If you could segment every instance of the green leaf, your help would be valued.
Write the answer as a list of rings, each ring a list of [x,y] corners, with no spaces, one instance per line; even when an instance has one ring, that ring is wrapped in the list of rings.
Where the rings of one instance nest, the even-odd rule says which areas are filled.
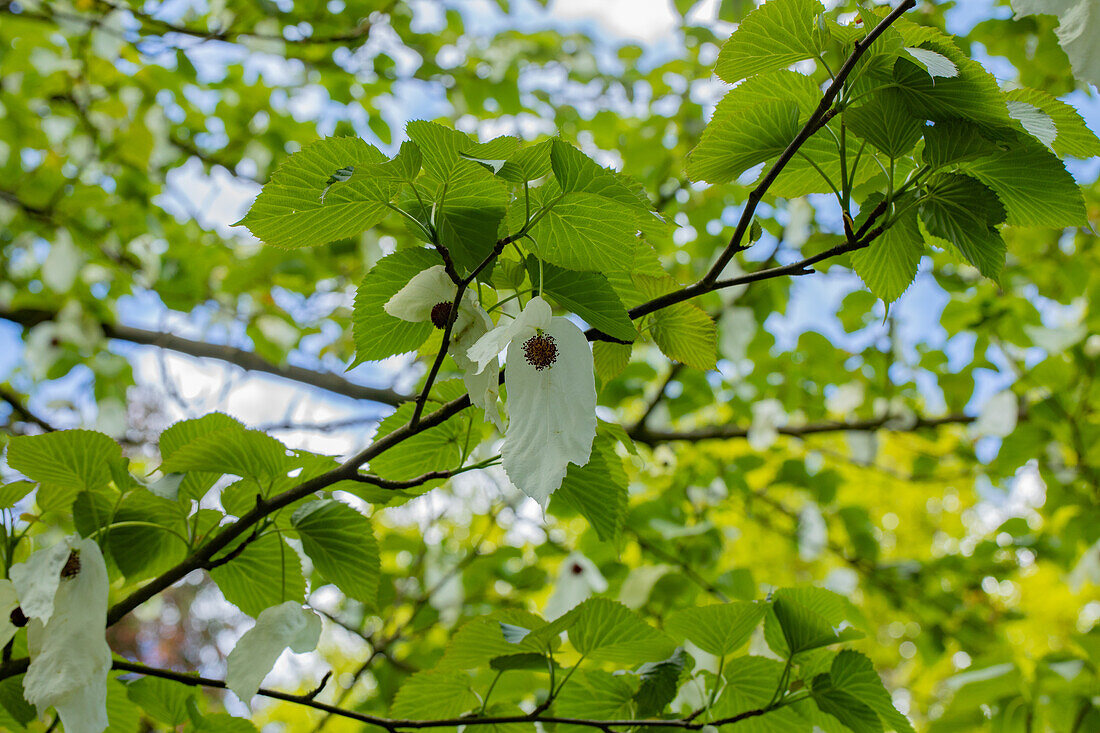
[[[422,154],[424,169],[428,175],[439,181],[445,181],[453,169],[461,163],[469,163],[460,157],[460,153],[478,144],[463,132],[434,122],[419,120],[409,121],[406,127],[407,136],[419,147]]]
[[[688,302],[680,302],[657,311],[652,316],[651,335],[663,354],[674,361],[678,361],[687,366],[705,371],[715,367],[717,358],[717,329],[713,320],[700,307]],[[648,300],[672,291],[679,287],[671,277],[655,278],[644,275],[636,275],[634,281]]]
[[[397,251],[381,259],[364,278],[357,291],[352,314],[353,335],[356,351],[354,366],[366,361],[378,360],[417,349],[431,334],[433,327],[430,322],[414,323],[393,317],[384,311],[385,304],[418,273],[442,262],[438,254],[428,249],[416,247]]]
[[[291,466],[282,443],[260,431],[247,429],[238,422],[230,418],[231,423],[224,420],[217,420],[220,427],[197,436],[177,448],[161,463],[160,470],[165,473],[182,473],[193,471],[222,474],[229,474],[261,480],[284,476]]]
[[[781,588],[773,596],[772,607],[765,620],[765,638],[770,648],[782,656],[789,656],[837,643],[861,638],[865,635],[849,623],[855,609],[848,600],[834,593],[820,588],[805,586],[794,588]]]
[[[573,675],[555,702],[555,711],[564,717],[595,720],[629,719],[633,717],[634,697],[639,686],[638,678],[631,675],[614,675],[603,670],[583,669]],[[572,733],[577,733],[590,728],[562,724],[558,729]]]
[[[463,149],[460,155],[465,158],[472,160],[506,160],[519,149],[521,142],[519,138],[511,136],[501,136],[484,143],[476,143]]]
[[[250,721],[223,713],[205,715],[200,722],[196,722],[192,733],[257,733],[257,729]]]
[[[913,728],[907,719],[894,707],[892,699],[875,670],[870,659],[859,652],[852,650],[841,650],[833,660],[830,673],[832,686],[849,694],[871,709],[881,720],[886,730],[893,730],[899,733],[913,733]]]
[[[1000,149],[996,144],[984,136],[979,126],[960,120],[952,120],[938,123],[924,128],[925,147],[922,154],[924,162],[936,168],[942,167],[952,163],[982,157],[996,152]]]
[[[1088,221],[1081,191],[1060,160],[1044,146],[1029,136],[1020,135],[1003,149],[984,157],[959,164],[962,170],[972,175],[994,191],[1004,205],[1009,225],[1062,227],[1085,226]]]
[[[618,542],[627,510],[628,482],[621,460],[614,450],[614,443],[605,439],[597,439],[594,443],[590,460],[583,468],[571,463],[560,487],[552,496],[554,503],[561,502],[573,508],[585,518],[603,541]]]
[[[142,708],[148,716],[159,722],[169,726],[177,726],[188,722],[187,704],[189,700],[197,698],[195,688],[155,677],[142,677],[126,685],[127,694],[130,700]]]
[[[241,425],[237,421],[223,413],[215,412],[196,419],[180,421],[165,429],[161,434],[159,440],[159,447],[162,459],[166,460],[176,451],[191,441],[215,431]],[[218,472],[189,471],[183,478],[179,486],[178,495],[181,500],[192,499],[201,500],[222,474]]]
[[[388,211],[387,205],[394,192],[384,179],[351,180],[326,192],[334,173],[341,169],[381,163],[386,159],[377,149],[357,137],[323,139],[313,142],[291,156],[276,170],[255,201],[246,216],[235,224],[245,226],[257,237],[268,244],[289,248],[317,245],[356,235],[376,225]]]
[[[101,433],[83,430],[65,430],[30,436],[11,436],[8,446],[7,459],[9,467],[23,474],[32,481],[68,490],[74,493],[81,491],[94,491],[105,488],[111,482],[110,461],[121,459],[121,448],[113,439]]]
[[[110,524],[113,520],[115,507],[122,493],[112,490],[107,491],[91,492],[84,491],[77,494],[71,506],[75,530],[83,537],[89,537],[98,530]]]
[[[555,178],[563,192],[579,192],[596,194],[612,200],[630,209],[636,218],[639,229],[661,228],[665,223],[653,210],[641,187],[633,185],[629,179],[621,174],[601,166],[572,145],[555,138],[551,146],[550,159]]]
[[[9,482],[0,487],[0,508],[10,508],[28,495],[34,488],[35,484],[30,481],[21,481]]]
[[[717,656],[728,656],[746,643],[753,631],[763,619],[768,608],[766,604],[744,601],[682,609],[669,616],[665,624],[666,630],[675,637],[688,639],[702,650]]]
[[[497,671],[526,670],[545,671],[548,667],[547,655],[533,652],[519,654],[501,655],[490,660],[490,668]]]
[[[543,277],[541,284],[543,295],[551,298],[561,306],[575,313],[592,326],[611,336],[626,341],[633,341],[637,336],[637,331],[618,296],[602,274],[591,272],[577,272],[561,268],[549,263],[542,263],[541,270]],[[527,266],[533,289],[538,290],[540,269],[538,259],[529,256]]]
[[[422,431],[380,454],[369,462],[373,473],[391,480],[409,480],[431,471],[457,468],[461,458],[469,415],[448,420],[437,426]],[[381,422],[375,437],[376,441],[407,424],[411,418],[415,407],[412,403],[406,403]],[[428,488],[439,485],[440,480],[424,485]]]
[[[330,499],[306,503],[293,514],[291,522],[298,533],[305,553],[311,560],[318,571],[348,596],[364,603],[369,609],[376,606],[380,570],[378,548],[368,518],[346,504]]]
[[[746,16],[719,52],[714,73],[731,84],[756,74],[785,68],[794,63],[817,56],[822,47],[820,36],[815,31],[817,16],[825,11],[818,0],[770,0]]]
[[[725,685],[714,706],[709,712],[710,718],[731,717],[767,705],[773,697],[778,687],[783,666],[781,662],[757,656],[745,656],[735,658],[724,667]]]
[[[418,146],[413,141],[406,141],[401,144],[398,154],[391,160],[369,168],[368,173],[391,178],[404,183],[413,183],[422,169],[423,157]]]
[[[875,94],[867,104],[844,111],[844,122],[854,134],[862,138],[891,158],[899,158],[909,152],[921,137],[923,126],[921,122],[909,115],[900,101],[884,94]]]
[[[1043,111],[1052,121],[1056,130],[1056,136],[1052,144],[1054,151],[1060,156],[1068,156],[1080,158],[1087,158],[1100,155],[1100,140],[1087,126],[1074,108],[1042,91],[1022,88],[1006,92],[1005,97],[1010,102],[1022,102],[1033,106]]]
[[[157,496],[143,488],[137,488],[126,493],[119,502],[111,520],[113,524],[132,522],[150,523],[159,526],[137,525],[112,527],[106,532],[107,544],[112,558],[129,581],[152,575],[167,569],[182,560],[188,548],[180,535],[186,536],[188,530],[186,516],[178,503]]]
[[[834,687],[828,674],[821,674],[814,679],[812,692],[814,701],[821,711],[833,716],[854,733],[882,733],[883,729],[882,722],[872,709],[845,691]]]
[[[958,75],[952,78],[933,78],[921,65],[900,57],[894,65],[894,85],[908,112],[913,116],[938,122],[961,118],[981,123],[1006,125],[1011,123],[1003,96],[995,80],[981,65],[965,56],[948,39],[942,42],[922,44],[947,59],[959,69]]]
[[[539,649],[538,644],[508,641],[502,632],[502,626],[506,624],[516,628],[532,629],[546,626],[546,622],[536,615],[520,609],[502,609],[491,614],[470,620],[455,632],[436,668],[457,670],[483,667],[493,659],[523,653],[545,653],[545,648]]]
[[[486,728],[486,733],[536,733],[535,722],[512,722],[510,723],[496,723],[479,726]],[[485,716],[490,717],[522,717],[527,713],[514,703],[508,702],[490,703],[485,709]]]
[[[873,294],[887,303],[892,303],[908,288],[915,278],[924,247],[915,208],[905,213],[888,229],[866,247],[852,253],[851,257],[853,268]],[[879,200],[873,197],[861,206],[861,214],[868,212],[876,206]],[[904,196],[903,200],[906,204],[914,196]]]
[[[644,664],[637,670],[642,682],[634,696],[638,709],[638,716],[649,717],[661,713],[677,694],[681,676],[684,671],[688,657],[682,648],[678,647],[669,658],[661,661]]]
[[[10,722],[4,719],[6,714],[12,724],[21,728],[36,718],[35,708],[24,700],[22,684],[24,675],[18,675],[0,681],[0,719],[0,723],[6,723]]]
[[[749,169],[779,155],[798,134],[799,105],[791,101],[769,101],[738,109],[726,101],[738,95],[740,87],[731,92],[716,111],[696,147],[689,155],[687,173],[691,180],[719,184],[732,182]]]
[[[505,215],[508,200],[507,191],[503,183],[479,165],[462,159],[442,182],[436,203],[435,223],[441,243],[447,247],[458,266],[468,272],[478,266],[492,251],[496,243],[499,226]]]
[[[519,149],[509,157],[497,174],[501,178],[513,183],[523,183],[541,178],[551,173],[550,151],[553,140],[547,140],[535,145]]]
[[[980,270],[982,274],[996,281],[1004,265],[1006,245],[995,225],[1004,219],[1004,209],[996,194],[984,185],[969,176],[958,174],[942,174],[930,180],[921,209],[921,218],[929,233],[952,244],[965,259]]]
[[[464,673],[455,671],[429,670],[416,673],[406,679],[396,694],[390,713],[392,717],[417,720],[451,718],[456,717],[478,706],[480,702],[470,687],[471,679]]]
[[[249,616],[256,617],[265,609],[289,600],[301,602],[304,598],[306,585],[297,553],[277,534],[268,533],[249,543],[249,535],[239,539],[216,557],[215,561],[234,553],[241,542],[248,542],[244,550],[227,562],[216,567],[209,572],[227,600]]]
[[[675,646],[674,641],[662,632],[650,626],[637,614],[621,604],[604,598],[593,598],[582,603],[552,625],[567,629],[570,642],[576,650],[590,660],[632,664],[649,661],[656,661],[669,657]]]
[[[102,733],[138,733],[141,726],[140,712],[135,704],[128,698],[125,686],[115,678],[108,678],[107,683],[106,705],[108,720],[108,726]]]
[[[594,367],[597,377],[605,384],[615,378],[625,370],[629,363],[632,351],[631,345],[603,341],[599,341],[593,344],[593,351]]]
[[[635,251],[637,247],[637,228],[635,219],[628,208],[617,202],[598,195],[580,192],[564,193],[544,211],[530,232],[534,240],[530,248],[539,258],[571,270],[594,271],[633,271],[635,264]]]
[[[412,121],[407,125],[407,134],[419,147],[423,156],[423,166],[435,190],[435,200],[431,210],[420,212],[423,219],[432,219],[442,243],[450,250],[457,265],[467,271],[473,270],[491,251],[497,240],[498,227],[505,214],[508,197],[506,186],[480,164],[462,157],[462,153],[469,151],[478,159],[489,155],[500,155],[515,147],[515,138],[502,138],[480,145],[464,133],[432,122]]]

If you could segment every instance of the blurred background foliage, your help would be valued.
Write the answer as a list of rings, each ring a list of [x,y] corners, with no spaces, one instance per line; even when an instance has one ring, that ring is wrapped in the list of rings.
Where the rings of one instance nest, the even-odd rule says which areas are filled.
[[[853,598],[876,632],[855,646],[873,657],[898,705],[923,730],[1100,730],[1086,700],[1100,693],[1100,383],[1100,253],[1093,230],[1007,230],[1008,264],[998,286],[940,251],[924,259],[917,282],[889,309],[868,294],[843,258],[808,277],[772,280],[699,300],[719,321],[721,362],[715,372],[673,367],[654,350],[635,349],[631,364],[600,390],[601,417],[624,424],[639,444],[630,466],[630,510],[620,543],[603,543],[580,517],[542,515],[490,472],[456,480],[401,507],[377,508],[372,517],[382,550],[382,616],[372,616],[328,587],[315,590],[311,601],[329,617],[319,654],[281,665],[275,686],[308,692],[326,668],[337,672],[325,696],[360,710],[384,714],[401,679],[434,663],[461,621],[502,607],[543,608],[553,593],[590,593],[570,582],[574,551],[589,557],[607,582],[606,594],[642,611],[657,625],[672,610],[717,600],[762,598],[771,588],[797,583],[820,584]],[[357,135],[393,153],[408,119],[438,118],[477,135],[561,136],[634,177],[678,231],[659,255],[679,282],[697,280],[726,241],[748,188],[690,185],[683,166],[724,86],[710,75],[719,46],[753,2],[610,3],[598,19],[578,19],[583,3],[353,0],[163,2],[2,0],[0,9],[0,372],[6,435],[89,425],[115,436],[138,466],[156,467],[156,435],[175,420],[222,409],[297,446],[337,453],[361,447],[389,408],[356,391],[357,385],[408,390],[425,374],[424,362],[403,356],[343,373],[353,354],[349,321],[353,290],[371,265],[409,235],[395,218],[354,240],[293,252],[264,247],[232,227],[277,164],[320,136]],[[1095,130],[1100,116],[1096,93],[1076,85],[1047,15],[1013,20],[1007,2],[922,3],[909,19],[949,30],[1006,85],[1032,86],[1072,102]],[[148,663],[220,676],[243,617],[205,577],[195,576],[111,629],[114,650]],[[799,259],[833,241],[842,226],[834,202],[813,195],[807,200],[768,200],[761,209],[764,234],[740,263],[746,270]],[[266,701],[254,719],[285,724],[285,730],[358,730],[357,724]],[[1069,164],[1084,189],[1091,222],[1100,219],[1100,191],[1095,160]],[[650,20],[650,31],[623,30],[632,13]]]

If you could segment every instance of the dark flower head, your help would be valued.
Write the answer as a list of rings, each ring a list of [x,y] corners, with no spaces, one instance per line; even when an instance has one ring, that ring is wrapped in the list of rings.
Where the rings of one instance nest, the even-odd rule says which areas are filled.
[[[81,567],[79,550],[72,550],[65,564],[62,569],[60,574],[62,578],[72,578],[79,574]]]
[[[528,363],[540,371],[551,366],[557,361],[558,349],[554,338],[540,329],[537,333],[526,341],[523,345],[524,355]]]
[[[439,329],[444,329],[447,324],[453,304],[450,302],[438,302],[431,310],[430,319],[434,326]]]

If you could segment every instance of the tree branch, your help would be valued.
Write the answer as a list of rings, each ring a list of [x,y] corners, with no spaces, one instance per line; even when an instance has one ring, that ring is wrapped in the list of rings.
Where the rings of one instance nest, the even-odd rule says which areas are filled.
[[[796,426],[788,426],[776,428],[779,434],[795,437],[804,437],[810,435],[835,432],[871,432],[883,429],[907,432],[955,424],[964,425],[974,422],[977,418],[964,414],[954,414],[935,418],[919,417],[912,423],[894,428],[890,427],[890,422],[901,419],[894,416],[847,422],[834,421]],[[696,442],[706,440],[744,438],[748,436],[749,428],[735,425],[712,426],[683,431],[667,431],[649,429],[642,425],[637,425],[628,430],[628,435],[637,442],[649,445],[677,441]]]
[[[271,513],[342,480],[356,480],[359,467],[386,450],[423,431],[442,423],[471,404],[469,396],[465,395],[444,405],[433,413],[417,421],[413,421],[377,440],[335,469],[306,481],[278,495],[258,501],[255,507],[232,524],[226,526],[205,544],[175,566],[135,591],[111,608],[108,615],[108,625],[114,624],[135,608],[197,569],[204,567],[214,555]],[[881,230],[880,226],[861,241],[848,242],[798,263],[731,280],[716,282],[701,281],[678,292],[663,296],[631,310],[632,319],[712,290],[737,284],[808,271],[808,264],[867,245]],[[282,375],[292,369],[271,365],[250,352],[191,341],[166,334],[104,324],[104,331],[109,337],[172,348],[193,355],[237,358],[259,371]],[[907,8],[913,5],[914,0],[906,0],[863,40],[844,67],[852,67],[865,47]],[[469,724],[468,719],[448,722],[400,721],[400,727],[430,727]],[[471,281],[512,238],[499,240],[494,250],[464,282]],[[597,727],[612,725],[676,725],[677,721],[628,721],[624,722],[600,722]],[[369,389],[377,401],[387,397],[400,401],[407,399],[386,390]],[[0,317],[21,322],[13,313],[0,311]],[[317,380],[317,373],[305,370],[304,379]],[[591,330],[586,336],[592,341],[599,336]],[[519,722],[527,719],[520,718],[514,721],[499,719],[493,722]],[[576,722],[569,719],[547,720],[547,722]],[[680,727],[695,726],[678,721]],[[332,374],[331,380],[346,381]]]
[[[293,694],[260,687],[257,695],[305,706],[382,728],[392,733],[400,729],[423,729],[460,726],[478,726],[536,722],[566,724],[597,728],[606,731],[619,727],[660,727],[690,730],[699,730],[708,725],[719,726],[762,715],[770,711],[773,707],[750,710],[737,715],[710,722],[695,722],[684,719],[602,720],[561,717],[537,713],[507,716],[489,716],[473,715],[434,720],[419,720],[386,718],[360,713],[317,701],[315,693]],[[124,660],[113,660],[113,670],[161,678],[190,686],[227,689],[223,680],[176,672]]]
[[[0,399],[9,404],[12,409],[14,414],[20,417],[22,421],[36,425],[45,432],[53,432],[58,429],[43,418],[37,415],[28,408],[24,402],[16,393],[4,386],[0,386]]]
[[[233,523],[226,526],[202,546],[193,551],[187,558],[136,590],[112,607],[108,614],[108,626],[113,625],[135,608],[180,580],[193,571],[204,567],[214,555],[270,514],[315,492],[321,491],[342,480],[355,480],[359,467],[386,450],[419,433],[443,422],[469,406],[469,396],[464,396],[446,404],[420,421],[416,427],[407,424],[381,438],[338,467],[267,499],[258,499],[256,506]]]
[[[100,326],[107,338],[163,348],[194,357],[215,359],[238,366],[248,371],[262,372],[359,400],[365,400],[396,406],[413,398],[393,390],[360,385],[331,372],[322,372],[292,365],[277,365],[252,352],[235,347],[187,339],[170,333],[142,329],[124,325],[101,322]],[[43,309],[20,309],[10,310],[0,306],[0,319],[11,321],[28,328],[56,318],[58,313]]]
[[[916,6],[916,0],[904,0],[862,38],[856,41],[852,52],[838,71],[833,80],[826,89],[817,107],[799,132],[749,195],[744,209],[728,245],[700,282],[709,284],[715,281],[735,254],[743,249],[741,243],[749,229],[758,204],[785,167],[809,138],[826,124],[837,112],[830,107],[849,76],[872,43],[908,10]]]

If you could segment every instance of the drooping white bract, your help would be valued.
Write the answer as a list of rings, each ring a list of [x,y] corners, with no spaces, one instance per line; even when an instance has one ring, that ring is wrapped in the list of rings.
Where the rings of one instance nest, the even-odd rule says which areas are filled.
[[[1071,62],[1075,76],[1079,79],[1100,86],[1100,45],[1095,42],[1100,29],[1100,11],[1095,0],[1012,0],[1011,4],[1017,18],[1027,15],[1038,14],[1057,15],[1060,24],[1055,30],[1059,43]]]
[[[753,420],[748,432],[747,439],[751,448],[756,451],[762,451],[774,444],[778,437],[778,429],[787,423],[787,415],[780,401],[773,399],[768,399],[752,403],[752,410]]]
[[[39,550],[30,555],[26,561],[12,566],[9,575],[18,596],[23,613],[29,619],[37,619],[44,624],[48,622],[53,612],[55,599],[61,579],[61,572],[67,561],[79,538],[70,537],[52,546]]]
[[[502,452],[503,467],[510,480],[523,492],[545,506],[551,493],[559,487],[570,463],[582,466],[588,462],[596,429],[596,398],[592,352],[582,331],[567,318],[553,317],[550,305],[542,297],[533,297],[514,321],[498,326],[481,337],[467,353],[481,371],[495,363],[500,351],[507,348],[506,382],[509,420]],[[540,354],[530,350],[534,338],[545,336]]]
[[[474,405],[484,410],[486,418],[503,430],[504,426],[497,405],[499,390],[497,368],[488,371],[476,370],[467,355],[468,349],[493,326],[491,318],[479,304],[472,291],[467,288],[460,303],[451,334],[450,354],[463,373],[463,381]],[[442,304],[453,303],[458,290],[441,264],[418,273],[383,306],[389,315],[411,322],[433,321],[433,309]],[[436,312],[446,318],[448,308]]]
[[[271,670],[284,649],[289,648],[296,653],[305,653],[315,649],[321,632],[321,619],[315,612],[292,601],[268,608],[260,613],[254,626],[243,635],[228,656],[227,665],[226,686],[248,705],[258,691],[263,680]]]
[[[111,654],[105,636],[109,580],[103,557],[95,541],[74,538],[64,541],[66,561],[71,552],[76,554],[77,562],[57,567],[58,574],[66,566],[68,577],[60,577],[48,624],[34,616],[27,625],[27,639],[30,662],[23,682],[24,698],[41,712],[54,706],[67,733],[102,733],[108,725],[106,706],[106,683],[111,664]]]
[[[554,589],[543,610],[543,617],[549,620],[555,620],[595,594],[606,592],[608,585],[607,581],[594,563],[584,555],[578,552],[573,552],[564,559],[559,567],[558,574]]]
[[[19,605],[18,595],[12,582],[6,579],[0,579],[0,647],[4,646],[13,638],[17,631],[17,627],[11,622],[11,614]]]

